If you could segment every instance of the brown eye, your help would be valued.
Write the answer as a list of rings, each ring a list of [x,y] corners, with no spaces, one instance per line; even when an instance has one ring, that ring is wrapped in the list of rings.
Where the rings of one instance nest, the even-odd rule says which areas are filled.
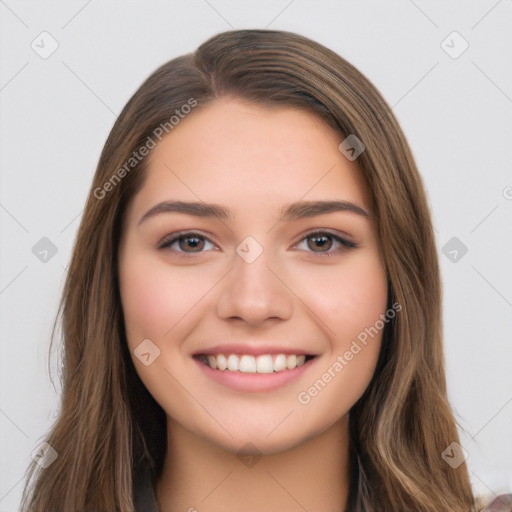
[[[183,232],[167,236],[158,246],[159,249],[171,250],[179,254],[189,254],[206,252],[211,249],[215,249],[215,245],[205,237],[197,233],[183,233]]]
[[[323,231],[310,233],[295,246],[308,252],[315,253],[320,256],[335,256],[358,246],[357,244],[332,233]]]
[[[203,237],[191,236],[183,236],[178,239],[179,248],[185,252],[189,249],[193,252],[200,252],[204,247],[205,243]]]
[[[327,251],[331,248],[333,244],[332,235],[328,236],[324,234],[322,235],[317,235],[308,237],[308,248],[315,252],[320,252]]]

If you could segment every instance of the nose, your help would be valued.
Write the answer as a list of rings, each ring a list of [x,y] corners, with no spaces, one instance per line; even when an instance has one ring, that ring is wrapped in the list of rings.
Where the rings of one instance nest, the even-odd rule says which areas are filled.
[[[267,251],[263,252],[256,260],[249,263],[236,254],[234,261],[234,266],[221,283],[220,295],[217,304],[217,315],[224,320],[237,320],[251,326],[260,326],[266,322],[290,319],[293,311],[293,293],[287,286],[285,280],[280,275],[276,261],[270,261]]]

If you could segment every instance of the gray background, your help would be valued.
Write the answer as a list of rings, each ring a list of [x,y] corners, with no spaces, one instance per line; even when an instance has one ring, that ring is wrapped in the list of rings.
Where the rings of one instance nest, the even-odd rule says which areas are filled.
[[[116,117],[133,92],[154,69],[175,56],[189,52],[213,34],[233,28],[266,28],[292,30],[317,40],[344,56],[374,83],[390,103],[409,140],[427,190],[434,217],[444,288],[444,327],[450,400],[461,428],[461,443],[467,452],[472,482],[477,492],[493,494],[512,489],[512,349],[510,332],[512,315],[512,121],[512,1],[428,1],[424,0],[362,1],[257,1],[197,0],[176,2],[106,1],[29,2],[0,0],[1,195],[0,202],[1,251],[0,298],[1,315],[0,474],[0,512],[17,511],[25,469],[55,416],[60,391],[55,356],[48,358],[49,338],[76,230],[101,148]],[[52,39],[58,42],[57,51],[43,59],[40,54],[51,50]],[[58,252],[41,253],[48,243],[43,237],[50,239]],[[459,56],[465,42],[451,33],[456,30],[470,46]],[[54,387],[49,377],[48,366],[53,367]],[[45,30],[52,36],[39,36]]]

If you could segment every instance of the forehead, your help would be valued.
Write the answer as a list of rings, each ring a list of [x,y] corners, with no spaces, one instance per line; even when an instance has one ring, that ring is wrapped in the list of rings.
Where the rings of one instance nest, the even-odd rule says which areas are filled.
[[[149,155],[146,180],[134,202],[146,205],[171,199],[203,200],[233,205],[233,209],[249,207],[248,201],[269,207],[300,200],[341,199],[356,202],[369,209],[366,192],[357,164],[346,159],[337,147],[345,138],[313,113],[301,109],[281,108],[268,108],[233,100],[222,99],[196,109],[159,142]]]

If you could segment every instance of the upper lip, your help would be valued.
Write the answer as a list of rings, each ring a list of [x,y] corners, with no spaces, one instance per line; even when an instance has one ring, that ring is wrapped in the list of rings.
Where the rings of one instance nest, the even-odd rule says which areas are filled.
[[[217,345],[210,347],[206,347],[198,350],[193,353],[194,356],[201,355],[235,354],[244,354],[257,356],[260,355],[275,355],[282,354],[289,355],[293,354],[298,355],[316,356],[310,350],[283,346],[282,345],[268,344],[261,342],[250,344],[252,343],[237,344],[227,344]]]

